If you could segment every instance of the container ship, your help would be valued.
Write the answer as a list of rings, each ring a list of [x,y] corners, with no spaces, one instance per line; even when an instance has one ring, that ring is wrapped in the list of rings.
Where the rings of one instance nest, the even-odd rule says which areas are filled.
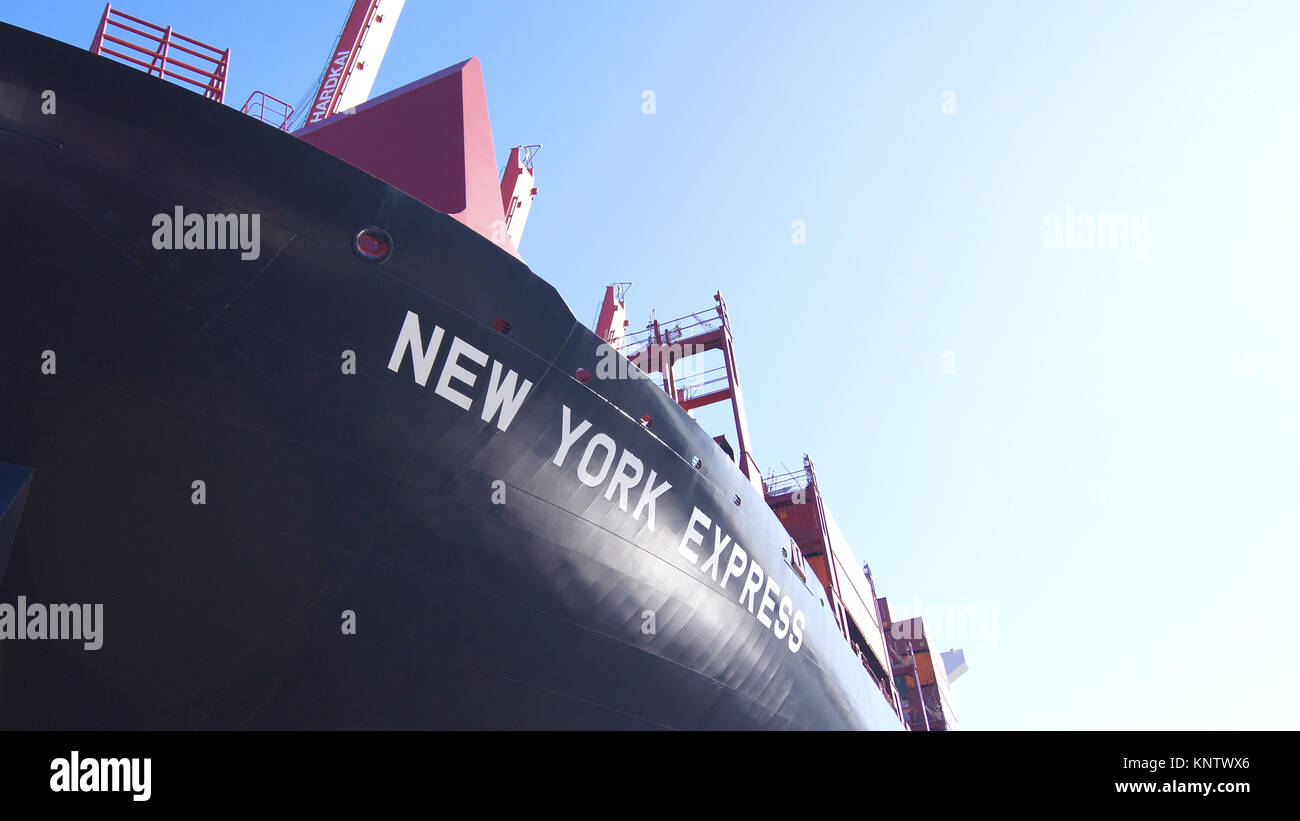
[[[369,92],[401,11],[401,0],[357,0],[316,87],[299,107],[258,91],[239,109],[224,103],[231,52],[107,6],[87,50],[0,23],[0,214],[8,241],[0,265],[0,729],[950,729],[944,672],[919,635],[892,636],[887,607],[826,509],[811,460],[783,475],[762,475],[752,454],[726,302],[719,292],[706,310],[629,331],[625,282],[608,285],[593,329],[578,321],[559,294],[524,264],[518,249],[534,196],[534,146],[516,146],[498,169],[479,62],[472,58],[371,100]],[[707,434],[692,411],[715,402],[731,406],[735,439]],[[688,377],[685,362],[708,352],[724,364]]]

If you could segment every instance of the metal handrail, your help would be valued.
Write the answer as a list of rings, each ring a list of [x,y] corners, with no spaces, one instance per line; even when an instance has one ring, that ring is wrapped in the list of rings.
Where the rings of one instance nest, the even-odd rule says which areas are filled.
[[[781,474],[772,474],[764,478],[766,496],[778,496],[808,486],[807,477],[804,470],[796,470]]]
[[[112,57],[145,69],[147,73],[164,79],[170,78],[202,89],[205,97],[223,103],[231,51],[220,49],[198,40],[178,33],[171,28],[158,25],[113,8],[110,2],[106,6],[90,49],[93,54]],[[173,49],[192,56],[213,66],[205,67],[181,60],[170,54]],[[116,36],[117,32],[128,33],[144,40],[146,45]],[[124,19],[162,34],[155,34],[127,24]],[[148,58],[148,62],[124,51],[129,50]],[[108,47],[105,43],[121,46],[123,51]],[[181,73],[178,69],[191,72],[198,77]],[[211,53],[191,48],[187,43]]]
[[[705,388],[712,385],[729,381],[729,377],[725,364],[702,372],[681,377],[678,383],[678,389],[682,399],[689,399],[702,394]],[[688,382],[684,386],[682,382]]]
[[[241,112],[267,123],[275,125],[280,130],[287,130],[294,111],[294,106],[280,99],[261,91],[254,91],[242,107]],[[268,100],[276,103],[279,107],[271,112],[278,124],[268,119]],[[257,110],[254,114],[254,105]]]
[[[666,322],[658,322],[664,344],[671,344],[674,339],[681,339],[721,328],[724,322],[717,308],[709,308],[685,315]],[[624,337],[619,346],[620,352],[649,344],[653,341],[654,327],[652,323],[647,328]]]

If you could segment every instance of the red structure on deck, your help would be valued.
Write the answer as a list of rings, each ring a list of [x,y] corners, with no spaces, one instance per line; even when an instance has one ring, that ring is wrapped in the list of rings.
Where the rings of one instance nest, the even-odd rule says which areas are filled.
[[[733,451],[725,436],[714,436],[720,448],[736,461],[744,476],[759,490],[790,536],[790,544],[782,553],[803,581],[814,575],[825,593],[837,626],[889,703],[899,711],[900,696],[894,686],[891,663],[872,578],[865,566],[860,566],[826,508],[810,457],[804,456],[803,469],[764,479],[749,446],[751,441],[737,371],[734,342],[726,304],[720,292],[715,294],[715,307],[665,322],[652,318],[644,330],[628,335],[624,296],[630,283],[615,283],[607,287],[594,329],[598,337],[622,353],[647,376],[657,376],[665,391],[687,410],[730,400],[739,448]],[[710,351],[722,351],[723,365],[688,376],[677,374],[673,365]]]
[[[287,130],[295,109],[293,105],[261,91],[254,91],[242,107],[241,112],[272,125],[281,130]]]
[[[749,448],[750,434],[737,372],[733,337],[725,301],[719,291],[714,297],[715,307],[665,322],[652,318],[645,330],[623,338],[616,348],[647,374],[659,373],[666,392],[687,411],[724,401],[730,401],[736,428],[738,450],[736,460],[743,474],[757,490],[762,491],[761,472]],[[684,380],[680,385],[673,369],[674,364],[713,350],[722,351],[724,362],[722,366],[698,374],[694,380]],[[607,305],[612,294],[607,290]]]
[[[163,27],[114,9],[111,4],[106,5],[90,49],[93,54],[113,57],[146,70],[150,74],[183,82],[199,88],[205,97],[223,103],[230,58],[230,49],[222,50],[175,32],[170,26]]]
[[[370,173],[441,212],[448,214],[518,257],[518,251],[508,228],[503,201],[503,186],[497,175],[497,166],[480,62],[472,58],[355,107],[352,113],[337,115],[294,132],[298,137]],[[528,169],[530,191],[532,169]]]
[[[533,160],[541,144],[513,147],[501,177],[500,185],[506,232],[513,246],[518,247],[532,203],[538,191],[534,183]]]
[[[405,0],[355,0],[330,58],[310,98],[306,125],[294,135],[364,170],[471,228],[515,256],[536,194],[533,161],[540,144],[514,147],[499,177],[481,67],[474,57],[372,100],[367,100]],[[90,49],[92,53],[117,58],[163,78],[173,79],[200,88],[209,99],[223,102],[230,53],[114,9],[107,4]],[[249,97],[240,111],[283,130],[289,130],[296,107],[258,90]]]
[[[824,508],[811,459],[804,455],[804,469],[777,476],[769,477],[764,486],[766,500],[797,545],[827,592],[835,620],[845,638],[851,640],[849,622],[840,590],[840,583]]]
[[[316,124],[367,100],[405,0],[356,0],[350,12],[312,98],[307,123]]]
[[[898,710],[898,693],[894,690],[884,626],[880,619],[874,582],[866,565],[860,566],[826,508],[811,459],[805,454],[803,469],[780,475],[769,476],[764,483],[765,499],[803,555],[824,589],[837,625],[886,698]]]
[[[602,341],[608,343],[617,350],[622,350],[624,337],[629,322],[626,318],[625,296],[633,283],[629,282],[616,282],[607,287],[603,301],[598,313],[594,329]]]
[[[958,730],[949,687],[951,680],[961,673],[960,669],[950,676],[942,655],[932,650],[923,622],[919,616],[894,622],[891,618],[887,599],[881,597],[878,601],[879,612],[885,624],[894,682],[900,697],[901,716],[909,730],[934,732]]]

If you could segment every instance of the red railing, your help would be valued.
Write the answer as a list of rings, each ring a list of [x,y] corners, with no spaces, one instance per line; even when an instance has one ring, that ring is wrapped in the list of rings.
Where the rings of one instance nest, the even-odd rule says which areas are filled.
[[[805,469],[799,469],[781,474],[770,473],[764,478],[765,494],[770,497],[780,496],[809,486]]]
[[[241,109],[241,112],[275,126],[281,130],[287,131],[294,111],[294,106],[284,101],[260,91],[255,91],[250,96]]]
[[[691,337],[722,327],[723,323],[719,309],[714,307],[658,324],[663,344],[670,344],[675,340]],[[653,342],[656,329],[653,321],[647,328],[625,336],[617,349],[630,359]]]
[[[149,74],[184,82],[201,89],[205,97],[223,103],[230,55],[229,49],[222,50],[174,32],[170,26],[162,27],[114,9],[109,2],[106,6],[90,50],[93,54],[110,56],[145,69]],[[192,57],[199,66],[178,58],[172,54],[173,50]],[[142,30],[123,21],[137,24],[151,31]],[[123,39],[132,35],[136,40]]]

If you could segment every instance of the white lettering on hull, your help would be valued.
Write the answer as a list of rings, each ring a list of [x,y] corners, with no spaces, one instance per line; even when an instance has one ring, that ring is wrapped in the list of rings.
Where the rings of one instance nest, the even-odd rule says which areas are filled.
[[[805,615],[757,560],[699,508],[694,506],[676,553],[727,595],[737,595],[736,601],[793,653],[798,652],[804,640]],[[578,418],[570,406],[562,404],[558,445],[550,462],[557,468],[569,467],[580,484],[600,491],[605,500],[616,503],[619,510],[644,524],[652,532],[656,530],[656,501],[674,487],[611,434],[594,429],[592,421]],[[434,384],[434,394],[468,413],[482,396],[481,418],[506,432],[534,384],[526,378],[519,387],[520,375],[462,337],[452,336]],[[433,326],[426,344],[419,316],[408,310],[387,367],[399,374],[409,351],[413,381],[426,388],[447,335],[442,326]],[[709,528],[714,529],[711,548],[704,543]],[[490,364],[490,375],[484,388],[481,377]],[[708,554],[701,564],[701,552]]]
[[[795,610],[793,600],[788,595],[776,600],[781,588],[754,557],[750,555],[696,506],[692,513],[678,546],[678,553],[725,592],[730,579],[743,579],[736,602],[745,606],[752,615],[779,640],[788,637],[787,646],[790,652],[797,652],[802,645],[806,618],[802,610]],[[699,563],[700,555],[693,547],[703,546],[706,531],[711,525],[714,529],[713,548],[710,556],[703,564]],[[718,575],[722,554],[730,544],[730,549],[720,580]],[[777,612],[775,621],[767,612],[774,608]]]
[[[511,369],[502,377],[503,365],[461,337],[454,335],[434,389],[435,394],[466,411],[470,410],[476,398],[464,393],[477,385],[479,374],[468,368],[467,363],[483,368],[491,361],[492,366],[480,416],[484,422],[494,422],[499,430],[506,432],[534,384],[525,378],[519,387],[519,374]],[[388,364],[388,370],[399,373],[406,354],[410,351],[413,380],[420,386],[426,387],[445,335],[444,329],[435,324],[427,346],[423,341],[419,316],[408,310]]]
[[[608,434],[598,432],[589,440],[576,465],[577,478],[587,487],[598,487],[610,480],[603,497],[612,501],[615,493],[619,494],[618,506],[625,514],[628,510],[629,493],[640,486],[640,495],[631,515],[634,520],[640,521],[644,513],[647,528],[653,532],[656,527],[656,500],[673,486],[668,482],[658,482],[658,473],[651,469],[643,484],[644,463],[626,447],[620,445]],[[552,461],[555,466],[563,467],[570,451],[592,428],[592,423],[584,419],[575,427],[573,423],[573,413],[567,405],[562,405],[561,440]]]

